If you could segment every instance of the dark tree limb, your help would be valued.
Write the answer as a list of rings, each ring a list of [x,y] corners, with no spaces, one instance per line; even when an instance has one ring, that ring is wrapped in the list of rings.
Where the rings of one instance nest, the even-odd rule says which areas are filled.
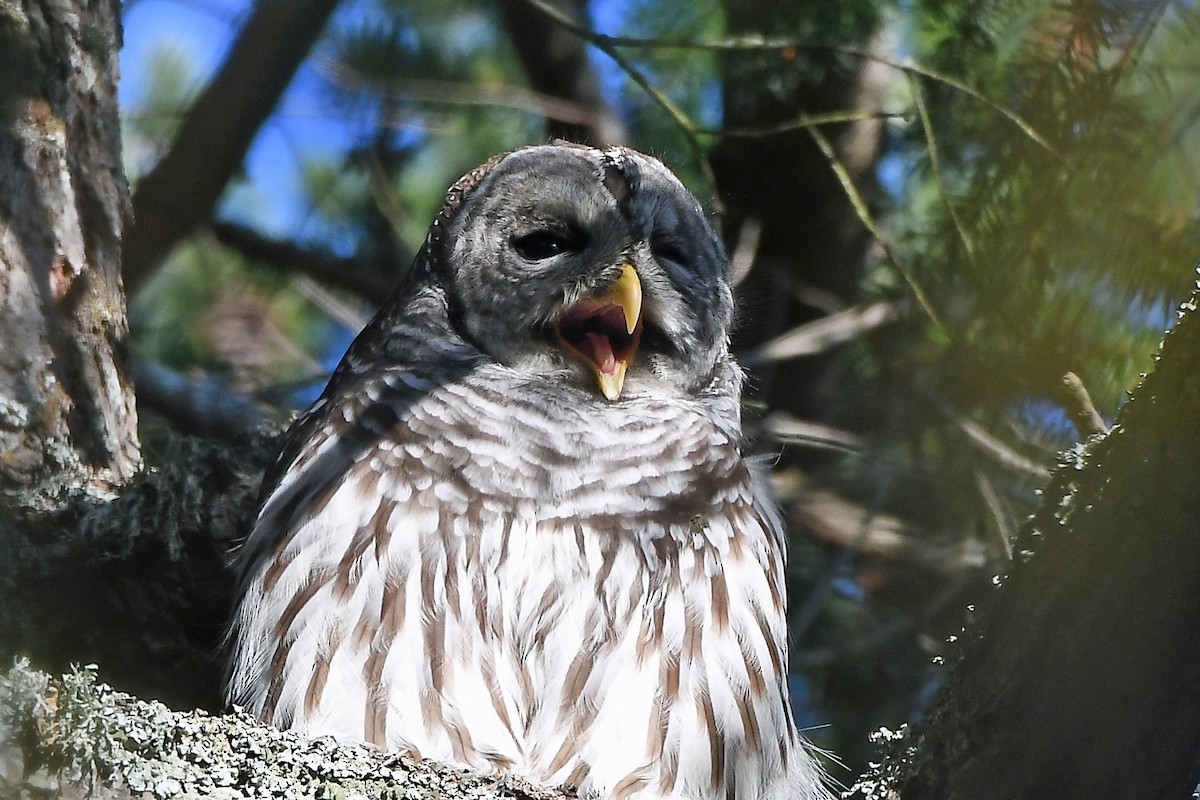
[[[263,411],[248,397],[211,378],[195,378],[178,372],[158,363],[134,357],[132,373],[139,403],[168,420],[176,430],[185,431],[190,435],[229,441],[245,436],[267,421]]]
[[[227,627],[235,576],[229,565],[234,547],[254,510],[261,474],[274,454],[274,432],[265,431],[226,445],[174,436],[158,455],[160,465],[142,473],[113,501],[99,504],[81,497],[54,513],[34,513],[0,506],[0,663],[9,664],[15,656],[28,656],[36,667],[62,673],[72,664],[101,663],[106,678],[123,689],[182,708],[221,709],[224,668],[223,640]]]
[[[897,797],[903,800],[1003,800],[1190,797],[1200,781],[1200,513],[1200,325],[1193,299],[1184,318],[1166,340],[1156,368],[1121,411],[1111,433],[1066,456],[1046,491],[1042,508],[1018,538],[1010,573],[984,595],[963,636],[961,657],[923,729],[891,747],[908,753],[885,764],[885,774],[862,784],[854,797]]]
[[[190,108],[168,153],[138,184],[133,198],[134,224],[126,237],[123,271],[126,290],[132,295],[176,243],[210,218],[221,193],[240,166],[259,128],[268,118],[336,6],[336,0],[265,0],[258,2],[218,73]]]
[[[622,121],[601,94],[599,78],[588,56],[588,44],[572,32],[555,23],[535,7],[524,0],[499,0],[502,23],[523,65],[531,87],[540,94],[571,101],[572,105],[592,110],[593,118],[586,123],[547,118],[547,132],[550,137],[586,143],[599,147],[626,142],[627,134]],[[579,22],[587,18],[587,3],[582,0],[553,0],[563,14]]]
[[[247,227],[233,223],[217,221],[211,224],[211,230],[218,241],[246,257],[277,268],[285,272],[296,272],[307,275],[327,285],[350,291],[376,307],[395,290],[407,265],[365,262],[355,258],[341,258],[325,252],[300,247],[290,242],[269,238]]]

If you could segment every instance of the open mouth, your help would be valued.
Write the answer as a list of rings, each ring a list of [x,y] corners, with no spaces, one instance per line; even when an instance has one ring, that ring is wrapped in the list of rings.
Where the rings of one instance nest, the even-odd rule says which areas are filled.
[[[641,283],[633,266],[625,265],[621,275],[603,295],[582,299],[566,310],[555,323],[555,331],[560,342],[573,354],[594,370],[600,390],[608,400],[619,398],[627,368],[635,356],[643,328],[641,316]]]

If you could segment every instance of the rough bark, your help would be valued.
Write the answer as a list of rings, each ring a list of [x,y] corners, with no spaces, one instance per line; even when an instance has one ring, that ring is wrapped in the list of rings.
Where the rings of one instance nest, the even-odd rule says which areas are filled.
[[[0,210],[0,491],[38,505],[68,489],[104,495],[140,469],[136,413],[129,381],[125,378],[127,323],[119,272],[122,223],[128,192],[122,173],[115,87],[119,41],[118,3],[112,0],[75,5],[25,0],[0,5]]]
[[[133,200],[134,223],[125,241],[124,276],[127,290],[134,293],[178,241],[209,220],[226,185],[240,167],[257,131],[270,115],[337,4],[337,0],[265,0],[257,4],[220,70],[189,110],[169,151],[150,173],[139,181]]]
[[[1200,496],[1200,321],[1194,297],[1183,319],[1168,336],[1155,369],[1122,410],[1112,431],[1065,457],[1038,513],[1018,538],[1010,571],[979,601],[961,640],[961,657],[924,727],[890,743],[891,756],[881,773],[862,783],[854,796],[908,800],[962,800],[1119,797],[1128,800],[1191,796],[1200,781]]]

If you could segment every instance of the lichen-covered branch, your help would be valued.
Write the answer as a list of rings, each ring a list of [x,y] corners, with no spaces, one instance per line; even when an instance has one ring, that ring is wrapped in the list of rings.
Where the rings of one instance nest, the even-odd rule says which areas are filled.
[[[343,745],[329,738],[311,739],[265,726],[242,712],[217,717],[202,711],[176,712],[157,702],[142,701],[99,682],[96,667],[83,667],[56,679],[19,661],[0,681],[0,795],[5,797],[96,798],[242,798],[342,798],[424,800],[452,797],[464,800],[561,800],[561,793],[534,788],[508,776],[466,773],[429,761],[416,762],[360,745]]]

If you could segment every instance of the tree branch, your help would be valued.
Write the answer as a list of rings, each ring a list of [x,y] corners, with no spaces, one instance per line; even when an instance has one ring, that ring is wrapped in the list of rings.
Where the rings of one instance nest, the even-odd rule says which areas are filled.
[[[592,110],[593,116],[589,122],[574,122],[552,117],[547,119],[547,132],[550,137],[588,143],[598,147],[626,142],[627,134],[623,123],[601,95],[599,79],[589,58],[584,40],[548,19],[543,13],[523,0],[500,0],[499,5],[501,19],[522,63],[531,86],[538,93],[570,101],[575,106]],[[555,0],[555,5],[564,16],[577,20],[585,18],[588,4],[582,0]]]
[[[176,713],[160,703],[141,701],[98,682],[95,668],[84,668],[54,679],[19,662],[0,682],[0,788],[3,796],[44,796],[51,786],[55,797],[83,797],[112,800],[140,797],[222,797],[228,800],[265,796],[393,798],[471,798],[475,800],[562,800],[562,794],[529,786],[518,779],[462,771],[427,760],[417,762],[361,745],[340,744],[327,737],[310,739],[264,725],[241,713],[214,717],[201,712]]]
[[[849,549],[867,556],[888,561],[900,561],[915,564],[934,573],[951,576],[982,567],[986,561],[981,548],[968,542],[951,546],[929,540],[933,537],[923,535],[900,519],[884,513],[874,513],[829,491],[805,487],[792,509],[791,521],[810,531],[817,539],[840,549]]]
[[[158,363],[134,357],[132,370],[138,401],[170,421],[176,429],[196,436],[229,440],[246,435],[266,421],[262,411],[251,399],[210,378],[192,378]]]
[[[229,557],[255,507],[262,472],[275,455],[274,431],[261,430],[230,445],[171,435],[156,443],[154,465],[125,486],[117,500],[98,504],[76,496],[59,512],[44,514],[21,513],[0,503],[0,663],[10,663],[15,656],[26,655],[40,668],[63,672],[73,663],[102,663],[106,677],[128,691],[186,708],[222,708],[223,644],[236,577]]]
[[[133,198],[134,224],[125,239],[123,269],[126,290],[132,295],[175,245],[209,217],[230,178],[238,170],[261,125],[268,118],[336,6],[336,0],[264,0],[257,4],[220,70],[188,112],[170,149],[157,166],[138,183]]]
[[[372,263],[352,258],[342,258],[318,250],[302,248],[292,243],[267,237],[248,227],[229,222],[217,221],[210,224],[210,229],[218,241],[251,259],[268,264],[285,272],[299,272],[328,285],[348,290],[376,306],[395,290],[407,265]]]
[[[566,133],[576,132],[585,135],[605,124],[605,109],[526,87],[489,82],[481,83],[398,77],[383,79],[376,76],[365,77],[344,62],[329,60],[316,62],[330,82],[347,90],[361,91],[367,86],[373,91],[385,93],[388,98],[432,105],[505,108],[539,114],[547,118],[551,136],[567,138]],[[598,97],[591,102],[603,102]]]
[[[1062,377],[1060,394],[1066,411],[1081,438],[1086,439],[1092,436],[1108,433],[1108,428],[1102,416],[1096,408],[1081,378],[1073,372],[1067,372]]]
[[[877,301],[848,308],[802,324],[747,352],[740,359],[743,364],[751,365],[766,361],[778,361],[823,353],[838,345],[851,341],[897,319],[902,311],[899,302]]]

